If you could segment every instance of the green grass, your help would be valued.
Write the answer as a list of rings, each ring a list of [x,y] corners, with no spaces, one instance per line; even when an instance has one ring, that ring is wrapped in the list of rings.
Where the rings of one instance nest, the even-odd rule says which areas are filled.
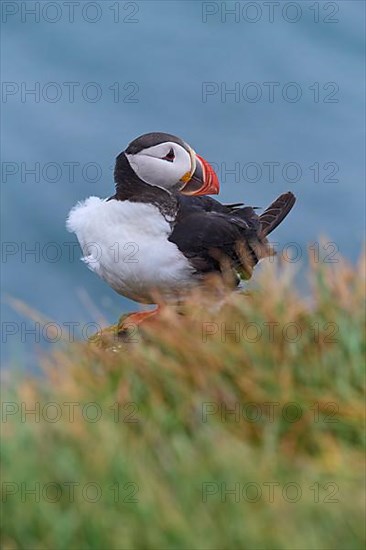
[[[308,269],[313,293],[305,298],[297,295],[288,268],[275,269],[273,264],[255,276],[256,285],[249,295],[233,295],[218,314],[206,310],[207,297],[193,296],[185,317],[168,310],[137,334],[138,342],[117,342],[108,330],[91,343],[71,344],[44,358],[44,377],[8,376],[2,397],[9,415],[3,415],[2,474],[3,491],[2,548],[67,549],[219,549],[360,549],[364,547],[364,472],[363,468],[364,430],[364,267],[349,267],[343,261],[335,265],[317,264]],[[40,417],[21,416],[22,407],[33,408],[40,403]],[[67,487],[67,482],[76,482],[73,499]],[[39,487],[37,496],[24,490]],[[62,416],[57,422],[51,422],[56,412]],[[98,488],[100,500],[91,503]],[[98,410],[102,418],[91,422]],[[269,337],[270,325],[275,333]]]

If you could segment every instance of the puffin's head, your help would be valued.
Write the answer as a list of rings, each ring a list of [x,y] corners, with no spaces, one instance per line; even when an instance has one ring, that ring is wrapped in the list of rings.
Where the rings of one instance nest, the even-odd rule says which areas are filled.
[[[149,133],[141,136],[132,141],[123,153],[132,169],[139,179],[148,184],[168,190],[177,190],[187,195],[219,194],[219,182],[216,174],[208,162],[197,154],[188,144],[176,136],[164,133]]]

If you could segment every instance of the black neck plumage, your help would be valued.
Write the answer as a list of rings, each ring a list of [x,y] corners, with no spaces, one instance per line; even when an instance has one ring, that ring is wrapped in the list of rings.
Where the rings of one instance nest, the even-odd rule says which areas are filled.
[[[157,207],[165,218],[170,220],[175,217],[178,208],[177,201],[174,195],[159,187],[151,185],[141,180],[132,169],[124,152],[117,156],[114,175],[116,193],[108,200],[115,200],[145,203],[152,204]]]

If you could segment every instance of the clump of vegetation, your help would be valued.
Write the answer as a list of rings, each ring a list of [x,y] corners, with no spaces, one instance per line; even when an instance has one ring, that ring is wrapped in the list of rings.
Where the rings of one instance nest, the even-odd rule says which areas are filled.
[[[364,406],[364,262],[353,268],[342,261],[336,265],[314,264],[309,271],[312,294],[305,299],[297,294],[288,268],[271,265],[256,277],[256,285],[249,294],[233,294],[218,313],[205,308],[206,297],[193,296],[185,316],[169,310],[121,341],[109,330],[89,343],[72,344],[45,358],[44,377],[10,378],[3,390],[2,498],[3,514],[3,548],[163,549],[272,548],[295,549],[361,549],[364,545],[364,472],[363,468]]]

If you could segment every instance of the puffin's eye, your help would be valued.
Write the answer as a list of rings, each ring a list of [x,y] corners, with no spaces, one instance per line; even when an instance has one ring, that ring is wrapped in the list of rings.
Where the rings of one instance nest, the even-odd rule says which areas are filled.
[[[163,160],[166,160],[170,162],[173,162],[175,158],[175,156],[173,148],[171,148],[168,154],[164,157],[163,156]]]

